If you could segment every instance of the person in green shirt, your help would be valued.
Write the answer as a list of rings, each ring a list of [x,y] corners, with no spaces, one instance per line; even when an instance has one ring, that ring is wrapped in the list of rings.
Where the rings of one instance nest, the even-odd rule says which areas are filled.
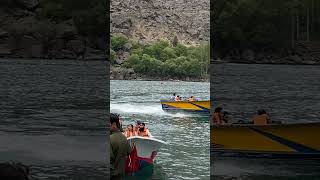
[[[126,160],[132,149],[125,136],[120,130],[120,119],[118,114],[111,113],[110,116],[110,165],[110,169],[111,179],[114,180],[119,179],[123,179],[125,175],[125,166]]]

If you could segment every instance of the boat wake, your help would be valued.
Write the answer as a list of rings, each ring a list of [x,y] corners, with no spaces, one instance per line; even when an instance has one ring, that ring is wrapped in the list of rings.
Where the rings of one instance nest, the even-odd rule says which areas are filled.
[[[113,112],[121,114],[131,114],[129,115],[138,114],[143,114],[155,116],[161,116],[180,117],[192,117],[197,115],[185,113],[168,113],[163,111],[160,104],[149,104],[151,105],[142,104],[136,103],[138,104],[117,104],[111,103],[110,106],[110,112]]]

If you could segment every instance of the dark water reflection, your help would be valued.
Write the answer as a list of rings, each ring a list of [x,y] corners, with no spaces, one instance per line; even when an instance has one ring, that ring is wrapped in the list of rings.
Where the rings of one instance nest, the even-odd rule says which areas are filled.
[[[1,118],[0,127],[0,162],[9,161],[18,161],[31,166],[32,179],[106,179],[107,173],[106,132],[107,98],[107,88],[103,88],[108,83],[106,75],[107,70],[107,66],[105,62],[87,62],[64,60],[6,60],[2,59],[0,62],[0,114]]]

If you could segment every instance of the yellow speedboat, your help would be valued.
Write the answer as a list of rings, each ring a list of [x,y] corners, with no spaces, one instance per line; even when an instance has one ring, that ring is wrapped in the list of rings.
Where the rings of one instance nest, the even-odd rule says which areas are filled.
[[[271,155],[277,157],[320,157],[320,140],[317,138],[320,137],[320,123],[300,123],[298,124],[273,124],[261,126],[250,124],[235,124],[229,125],[211,126],[211,150],[213,154],[220,154],[218,155],[229,154],[263,155]]]
[[[181,111],[190,112],[203,113],[210,114],[210,102],[209,100],[203,101],[204,100],[196,101],[164,101],[162,100],[161,102],[162,108],[164,111],[173,112],[177,112]]]

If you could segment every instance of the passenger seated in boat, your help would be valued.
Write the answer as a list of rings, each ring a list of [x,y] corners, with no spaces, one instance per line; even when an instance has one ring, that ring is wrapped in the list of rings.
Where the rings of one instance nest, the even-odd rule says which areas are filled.
[[[225,123],[229,123],[230,121],[230,117],[228,112],[224,111],[223,113],[223,117],[222,118]]]
[[[134,130],[134,126],[131,124],[130,123],[127,127],[127,128],[124,133],[124,135],[128,138],[134,136],[136,136],[136,131]]]
[[[180,96],[178,94],[175,99],[175,101],[181,101],[182,100]]]
[[[191,101],[195,101],[195,100],[194,96],[191,96],[186,100]]]
[[[225,123],[223,119],[222,112],[223,108],[219,107],[215,108],[215,111],[214,111],[212,119],[214,124],[220,125]]]
[[[150,133],[148,129],[148,128],[145,127],[145,123],[141,123],[139,127],[139,129],[137,133],[138,136],[146,137],[150,137]]]
[[[268,125],[266,124],[271,123],[270,118],[267,114],[265,110],[261,109],[262,110],[258,110],[257,114],[254,118],[253,121],[254,125]]]
[[[141,123],[141,121],[137,121],[136,124],[135,128],[134,126],[134,130],[136,133],[137,136],[137,133],[140,127]]]
[[[172,95],[170,98],[171,101],[175,101],[176,97],[176,95],[177,94],[173,93],[173,97]]]

